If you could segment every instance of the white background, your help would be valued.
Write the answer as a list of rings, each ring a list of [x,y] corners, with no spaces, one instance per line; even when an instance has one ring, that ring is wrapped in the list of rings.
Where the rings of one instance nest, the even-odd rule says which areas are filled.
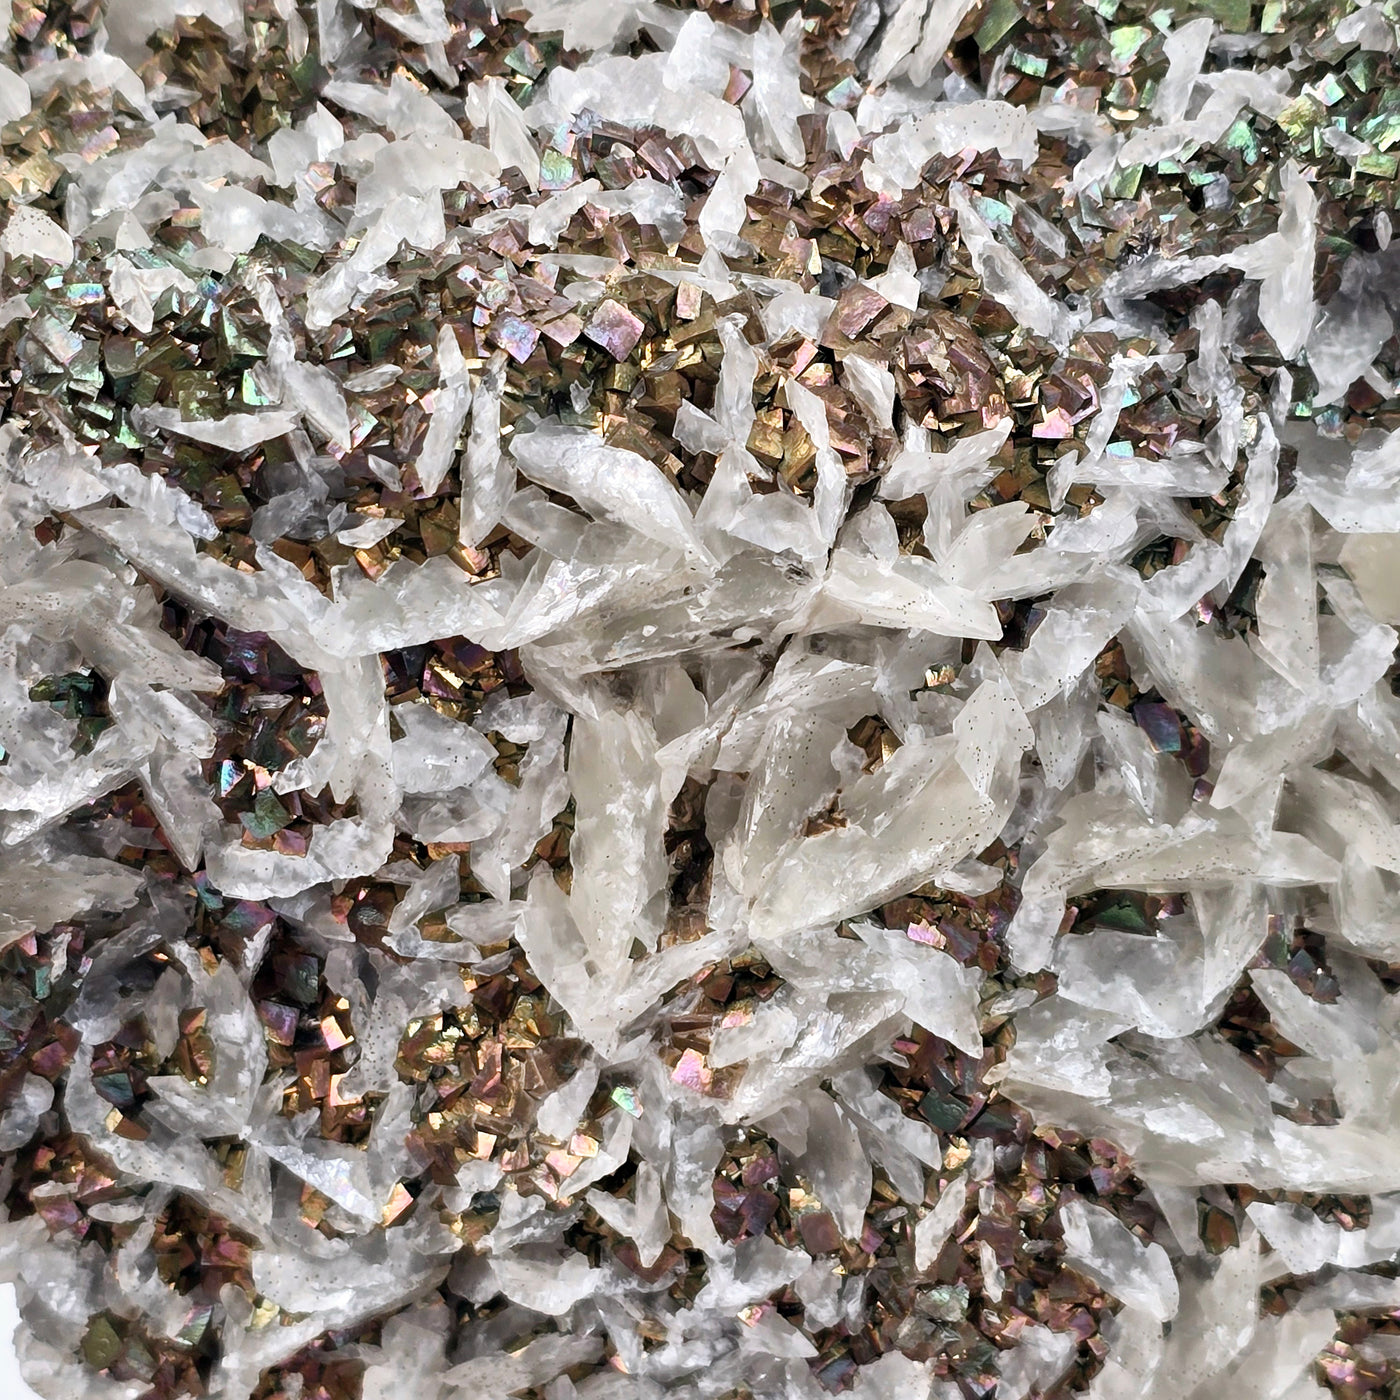
[[[21,1380],[13,1345],[13,1335],[18,1319],[14,1288],[12,1284],[0,1284],[0,1395],[6,1400],[39,1400],[35,1393]]]

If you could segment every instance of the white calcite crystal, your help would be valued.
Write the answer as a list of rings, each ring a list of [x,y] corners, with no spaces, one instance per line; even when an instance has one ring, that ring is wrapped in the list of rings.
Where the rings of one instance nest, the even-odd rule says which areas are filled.
[[[1139,1309],[1160,1322],[1169,1322],[1175,1317],[1179,1303],[1178,1283],[1165,1250],[1155,1242],[1144,1246],[1109,1210],[1080,1201],[1072,1201],[1062,1209],[1067,1257],[1075,1267],[1087,1271],[1131,1308]]]

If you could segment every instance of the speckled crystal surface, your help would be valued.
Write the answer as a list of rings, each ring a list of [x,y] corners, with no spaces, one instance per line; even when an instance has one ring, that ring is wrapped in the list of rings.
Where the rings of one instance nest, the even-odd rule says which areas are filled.
[[[0,19],[0,1284],[16,1290],[19,1371],[43,1400],[821,1400],[1298,1400],[1388,1395],[1400,1388],[1400,672],[1400,253],[1393,241],[1400,100],[1394,4],[991,0],[14,0]]]

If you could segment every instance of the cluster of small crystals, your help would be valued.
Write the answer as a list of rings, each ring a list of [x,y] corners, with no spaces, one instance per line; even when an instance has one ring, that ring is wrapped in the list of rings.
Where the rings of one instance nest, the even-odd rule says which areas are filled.
[[[0,88],[0,1196],[0,1276],[18,1280],[25,1370],[46,1393],[130,1400],[457,1400],[461,1397],[938,1400],[1160,1400],[1400,1393],[1400,1179],[1389,1085],[1397,1081],[1400,531],[1400,253],[1391,248],[1400,129],[1395,1],[735,0],[370,0],[13,3]]]

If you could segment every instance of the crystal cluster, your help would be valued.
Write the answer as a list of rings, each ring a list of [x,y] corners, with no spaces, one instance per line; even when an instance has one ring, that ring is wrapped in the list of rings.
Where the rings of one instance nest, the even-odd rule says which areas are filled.
[[[1391,247],[1400,140],[1400,8],[1350,0],[1051,0],[14,0],[0,70],[0,1274],[18,1291],[22,1374],[44,1400],[822,1400],[1216,1400],[1400,1394],[1400,253]]]

